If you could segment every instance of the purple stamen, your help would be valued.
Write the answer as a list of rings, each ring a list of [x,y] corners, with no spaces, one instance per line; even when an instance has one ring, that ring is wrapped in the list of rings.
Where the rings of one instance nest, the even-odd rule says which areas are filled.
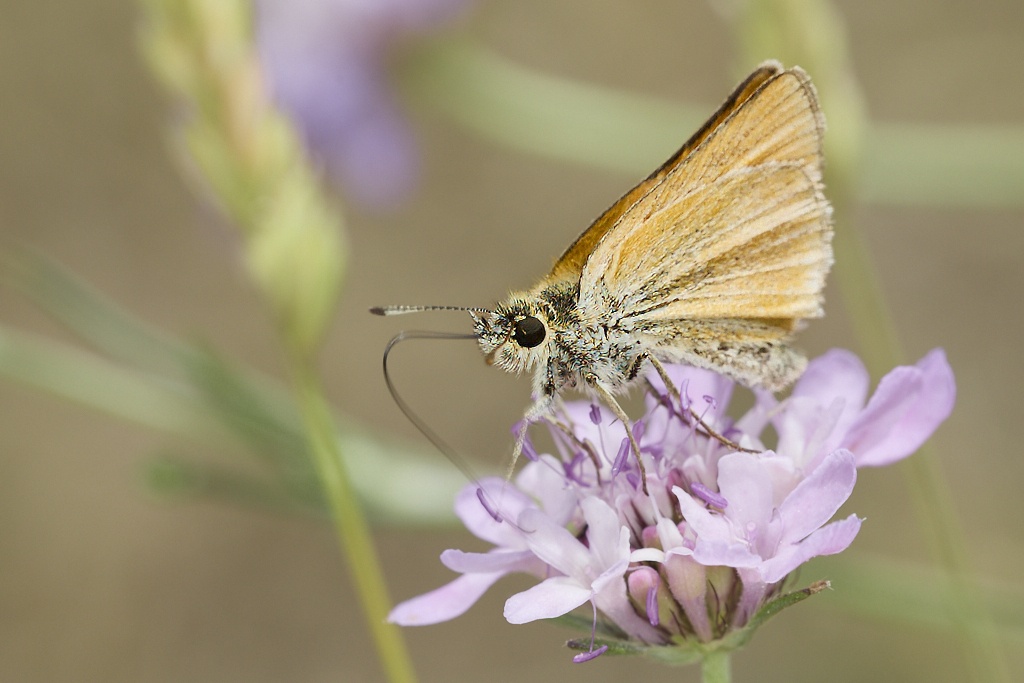
[[[602,417],[600,409],[597,404],[591,404],[589,414],[590,419],[594,425],[599,425],[601,421]]]
[[[522,455],[530,461],[535,462],[539,459],[539,455],[532,443],[532,441],[528,436],[523,440]]]
[[[503,520],[496,510],[490,505],[486,494],[482,488],[478,487],[476,490],[476,496],[483,507],[494,520],[500,523]]]
[[[604,645],[596,649],[575,655],[573,658],[573,663],[583,663],[594,659],[605,653],[609,647],[608,645]]]
[[[606,644],[594,650],[594,644],[596,636],[597,616],[597,611],[596,604],[591,602],[593,610],[593,617],[590,650],[585,653],[579,653],[573,657],[573,663],[583,663],[591,660],[601,655],[609,648]]]
[[[687,379],[682,384],[680,388],[680,402],[683,413],[688,413],[692,402],[688,395],[688,390],[689,380]]]
[[[624,467],[626,463],[626,459],[630,451],[630,442],[628,438],[624,438],[621,444],[617,455],[612,466],[612,475],[613,477],[619,473]]]
[[[638,421],[633,424],[632,431],[634,438],[639,444],[645,431],[645,423],[641,421]]]
[[[690,488],[692,493],[709,505],[716,508],[725,509],[728,505],[728,500],[718,493],[699,483],[693,483]]]
[[[709,395],[704,395],[703,400],[708,404],[709,408],[713,411],[717,410],[717,401],[713,396]]]
[[[571,461],[564,463],[563,468],[567,480],[581,485],[586,485],[583,475],[583,464],[586,460],[586,456],[582,453],[577,453]]]
[[[659,626],[660,620],[657,598],[657,585],[652,585],[648,590],[646,598],[646,609],[649,621],[652,626]]]

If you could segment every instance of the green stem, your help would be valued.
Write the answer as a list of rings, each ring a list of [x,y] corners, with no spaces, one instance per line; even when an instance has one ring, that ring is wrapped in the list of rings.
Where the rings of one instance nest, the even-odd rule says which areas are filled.
[[[731,680],[731,666],[730,653],[723,650],[714,650],[706,653],[702,661],[701,670],[701,679],[703,683],[729,683]]]
[[[296,131],[271,100],[262,76],[253,33],[253,4],[251,0],[146,0],[147,26],[142,43],[153,69],[172,93],[187,105],[192,114],[181,128],[180,139],[190,170],[197,170],[243,238],[247,269],[269,304],[286,350],[295,392],[314,464],[375,643],[390,681],[415,681],[411,663],[398,629],[386,621],[390,603],[372,539],[347,470],[342,461],[336,425],[311,365],[333,311],[345,269],[347,251],[340,211],[327,197]]]
[[[384,583],[384,577],[368,525],[359,504],[348,473],[343,464],[332,415],[309,364],[300,360],[293,364],[292,375],[312,454],[334,523],[337,537],[345,556],[380,658],[390,681],[397,683],[410,683],[417,680],[400,630],[386,619],[392,603]]]

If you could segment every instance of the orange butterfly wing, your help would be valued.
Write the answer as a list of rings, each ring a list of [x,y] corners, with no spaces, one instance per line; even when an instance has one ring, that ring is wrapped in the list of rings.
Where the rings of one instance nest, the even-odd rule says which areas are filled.
[[[761,65],[737,87],[716,112],[678,151],[645,179],[614,203],[577,238],[557,260],[547,280],[578,279],[596,246],[628,210],[656,186],[684,160],[738,108],[752,96],[765,82],[783,72],[783,68],[778,62],[770,61]]]
[[[793,69],[760,77],[753,92],[727,112],[718,112],[690,152],[641,187],[644,191],[629,203],[594,244],[580,276],[580,312],[613,306],[623,318],[644,321],[741,319],[769,321],[783,332],[791,330],[798,319],[821,315],[821,292],[832,260],[830,208],[821,185],[823,122],[811,82],[801,69]]]

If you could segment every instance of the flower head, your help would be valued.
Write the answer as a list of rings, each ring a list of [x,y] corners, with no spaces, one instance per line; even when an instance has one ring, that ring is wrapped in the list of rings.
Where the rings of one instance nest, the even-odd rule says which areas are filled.
[[[850,545],[862,525],[856,514],[832,520],[853,491],[858,466],[889,464],[912,453],[950,413],[955,397],[954,377],[940,349],[913,366],[897,368],[883,378],[871,399],[866,401],[868,379],[862,364],[849,352],[835,350],[811,362],[790,398],[780,402],[766,392],[757,392],[755,407],[734,423],[726,414],[733,382],[704,370],[669,365],[669,377],[680,390],[683,405],[678,405],[656,374],[650,377],[645,414],[633,426],[647,475],[645,491],[630,452],[624,426],[599,406],[580,402],[563,404],[549,420],[556,453],[533,456],[513,483],[491,478],[466,488],[456,501],[456,510],[471,531],[496,546],[486,554],[446,550],[441,561],[463,575],[442,588],[397,606],[390,619],[404,625],[432,623],[459,615],[506,572],[524,572],[538,577],[540,583],[507,599],[504,616],[513,624],[560,616],[588,603],[617,633],[648,646],[714,641],[745,627],[764,604],[780,595],[788,576],[809,558],[841,552]],[[730,450],[692,418],[694,411],[705,425],[745,448]],[[771,424],[779,437],[775,450],[765,450],[761,433]]]
[[[374,204],[393,200],[409,190],[415,177],[416,155],[411,133],[399,110],[386,77],[389,52],[404,38],[429,31],[453,17],[465,4],[464,0],[258,0],[257,35],[261,61],[276,101],[295,119],[310,149],[355,197]]]

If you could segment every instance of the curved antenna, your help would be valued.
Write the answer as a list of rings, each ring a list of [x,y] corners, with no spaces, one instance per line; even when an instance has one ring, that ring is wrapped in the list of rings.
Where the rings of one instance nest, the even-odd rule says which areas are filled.
[[[386,385],[392,398],[409,421],[443,454],[463,473],[470,482],[476,482],[480,480],[473,471],[465,459],[458,455],[450,445],[431,429],[425,423],[409,406],[399,394],[392,381],[388,367],[388,359],[393,348],[399,343],[406,340],[417,339],[476,340],[477,336],[473,334],[461,333],[451,333],[432,331],[402,331],[390,340],[386,346],[383,357],[383,368]]]
[[[423,305],[419,306],[399,305],[393,306],[373,307],[369,309],[370,313],[381,316],[389,316],[430,311],[458,311],[476,313],[492,313],[489,309],[478,307],[445,306],[433,305]]]

